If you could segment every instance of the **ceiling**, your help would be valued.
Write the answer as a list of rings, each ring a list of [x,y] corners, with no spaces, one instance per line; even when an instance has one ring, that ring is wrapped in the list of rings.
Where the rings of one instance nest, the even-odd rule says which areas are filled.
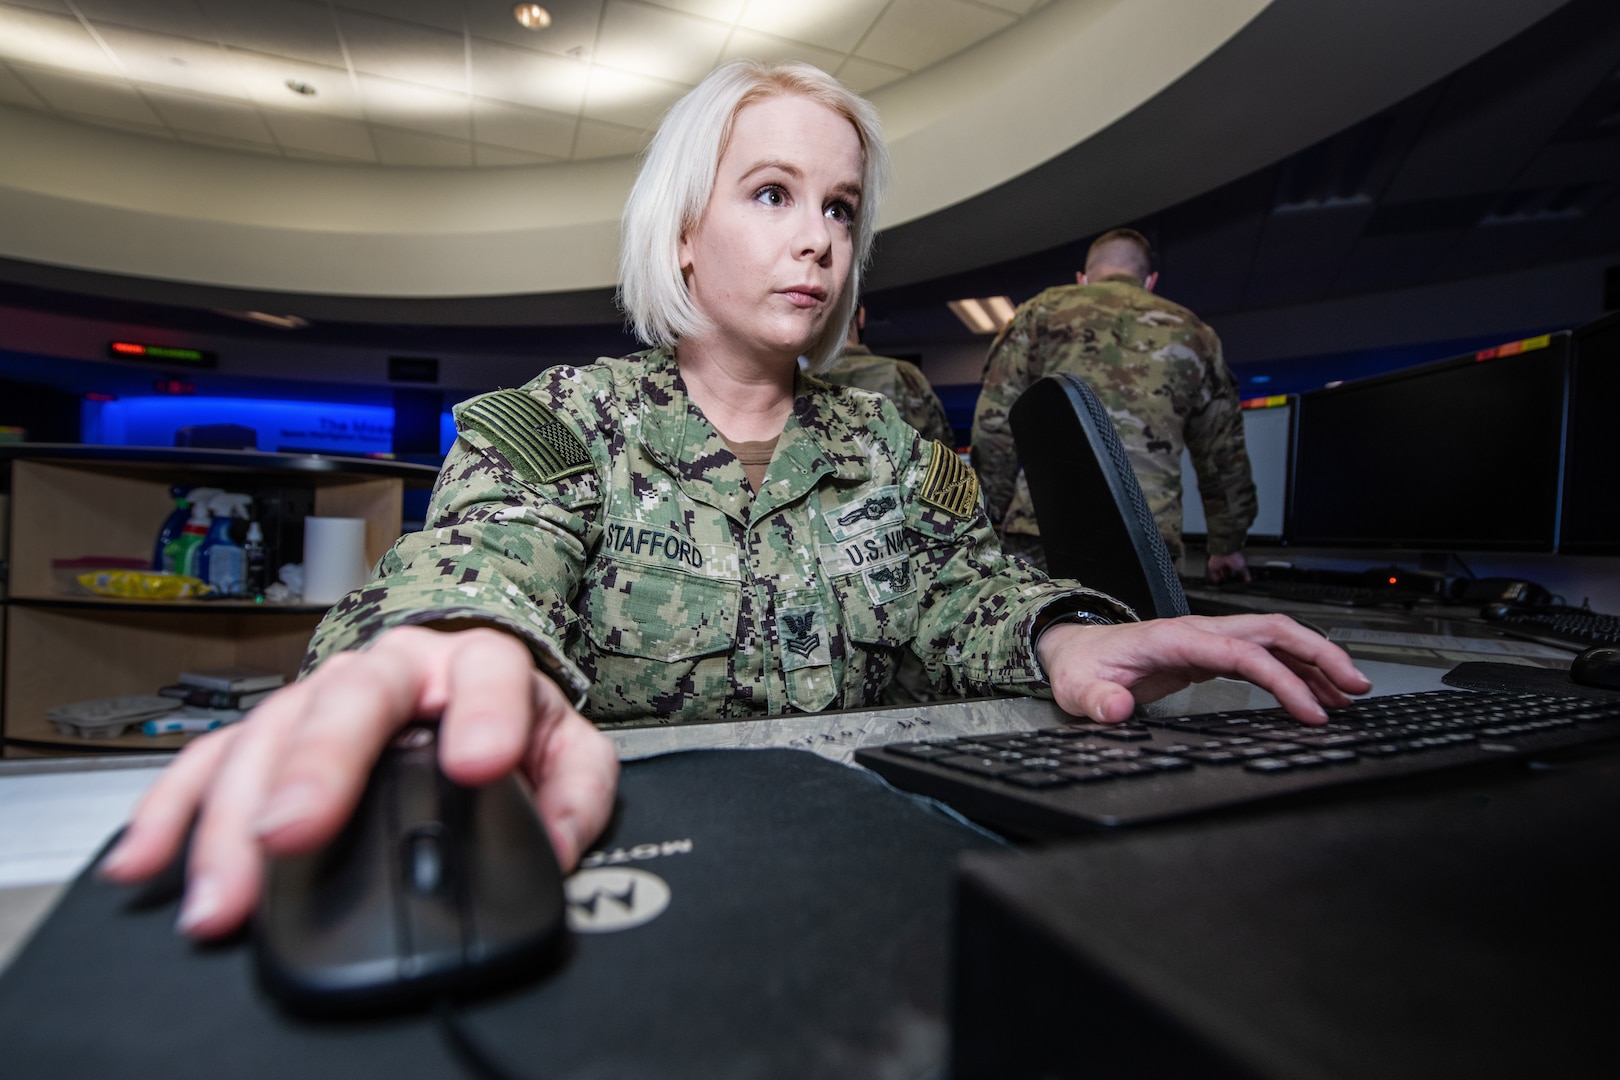
[[[635,150],[664,108],[731,49],[810,58],[860,81],[883,81],[868,93],[882,116],[896,177],[878,217],[880,229],[926,216],[1037,166],[1125,116],[1219,49],[1275,0],[995,0],[833,0],[791,5],[773,0],[568,0],[557,11],[596,31],[591,53],[578,56],[519,50],[477,35],[512,14],[497,0],[396,0],[392,10],[449,13],[459,34],[423,25],[410,30],[341,4],[215,5],[209,0],[115,0],[120,17],[165,29],[138,33],[90,18],[111,0],[20,0],[62,5],[55,13],[1,0],[0,50],[27,55],[7,62],[17,103],[1,105],[0,202],[0,257],[44,266],[178,284],[321,297],[440,299],[609,291],[616,280],[618,218],[636,170]],[[378,160],[308,157],[308,147],[275,135],[325,100],[351,116],[302,117],[327,131],[345,130],[353,154],[367,143]],[[323,39],[350,64],[316,80],[280,41],[311,11],[324,14]],[[480,167],[474,142],[502,131],[503,142],[550,139],[551,154]],[[453,154],[386,165],[395,146],[444,146],[461,140]],[[257,30],[234,30],[230,47],[219,25],[245,7],[263,16]],[[1504,0],[1513,22],[1555,0]],[[596,147],[601,124],[618,125],[625,140]],[[82,123],[79,116],[110,114],[134,128]],[[48,112],[42,88],[52,78],[65,87]],[[764,41],[754,25],[796,35]],[[1337,11],[1354,0],[1313,0]],[[573,322],[603,318],[599,305]],[[317,90],[301,96],[287,82]]]
[[[1358,293],[1620,248],[1620,147],[1610,115],[1620,109],[1620,7],[1609,0],[1429,0],[1209,0],[1198,12],[1223,11],[1226,22],[1188,27],[1186,0],[827,0],[813,5],[745,0],[600,0],[549,5],[558,15],[550,45],[511,22],[507,3],[263,0],[0,0],[0,96],[7,132],[88,133],[79,148],[103,148],[109,192],[149,146],[245,165],[233,178],[357,177],[357,200],[386,203],[388,185],[486,176],[520,194],[547,172],[633,168],[633,158],[590,159],[597,124],[613,124],[605,97],[583,90],[568,111],[499,97],[493,72],[556,64],[636,77],[668,96],[685,87],[660,51],[687,57],[689,79],[769,32],[787,54],[817,60],[853,81],[893,74],[872,92],[897,147],[948,143],[972,181],[955,196],[897,152],[918,204],[937,206],[883,229],[868,295],[873,343],[969,340],[943,300],[1004,293],[1019,299],[1071,276],[1090,234],[1132,220],[1156,239],[1169,294],[1210,315]],[[71,205],[73,228],[38,229],[56,255],[18,259],[6,243],[37,223],[24,211],[0,212],[0,305],[201,334],[470,353],[616,352],[626,343],[607,288],[458,296],[220,288],[209,274],[113,273],[62,255],[100,230],[97,206]],[[501,163],[478,149],[500,127],[477,122],[485,106],[530,110],[535,132],[568,123],[570,160]],[[191,269],[218,253],[263,259],[272,244],[176,242],[173,217],[134,244]],[[433,110],[371,111],[365,86],[402,85],[459,101],[453,133]],[[1125,17],[1154,18],[1197,39],[1163,67],[1118,45],[1144,38]],[[61,154],[45,137],[0,163],[0,195],[20,158],[57,167],[56,183],[73,184],[96,158]],[[305,122],[346,131],[351,160],[275,134]],[[416,138],[464,143],[466,158],[405,161],[383,151]],[[301,314],[313,324],[293,334],[240,322],[243,309]],[[214,181],[191,189],[178,174],[167,214],[237,188]],[[1085,95],[1059,93],[1051,69],[1090,73]],[[468,253],[494,263],[495,233],[470,229]],[[133,100],[160,122],[101,115]],[[238,79],[231,93],[198,81],[197,69]],[[42,25],[79,45],[40,50]],[[319,89],[312,97],[285,89],[288,70]],[[460,74],[427,62],[460,49]],[[46,97],[44,87],[72,83],[81,93]],[[623,195],[615,187],[595,200],[615,209]],[[659,104],[625,127],[642,132]],[[791,22],[801,7],[826,23]],[[636,54],[636,40],[667,45]],[[334,228],[337,243],[365,247]]]
[[[1608,0],[1575,0],[1465,66],[1392,105],[1276,162],[1175,205],[1109,224],[1133,224],[1155,241],[1163,290],[1207,318],[1482,276],[1620,252],[1620,5]],[[948,298],[1005,294],[1020,302],[1046,286],[1069,281],[1080,265],[1094,228],[1038,252],[913,285],[869,293],[874,335],[892,340],[935,340],[967,333],[940,310]],[[1037,193],[1011,193],[1028,201]]]
[[[739,56],[810,61],[865,94],[927,68],[1009,27],[1048,0],[549,0],[550,27],[525,30],[504,0],[7,0],[0,2],[0,102],[67,119],[167,140],[274,157],[401,167],[492,168],[622,156],[641,150],[658,115],[718,63]]]

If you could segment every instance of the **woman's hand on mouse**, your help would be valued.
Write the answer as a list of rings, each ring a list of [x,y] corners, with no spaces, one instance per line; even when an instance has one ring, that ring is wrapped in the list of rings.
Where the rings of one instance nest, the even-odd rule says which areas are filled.
[[[1190,616],[1108,626],[1061,624],[1050,627],[1039,639],[1039,659],[1048,676],[1056,703],[1068,713],[1106,723],[1128,720],[1137,704],[1152,701],[1192,684],[1223,676],[1242,678],[1271,692],[1291,715],[1304,723],[1324,723],[1324,707],[1339,708],[1350,704],[1349,694],[1365,694],[1372,685],[1341,648],[1284,615],[1257,614],[1217,617]]]
[[[312,674],[269,697],[242,722],[191,742],[145,795],[120,842],[100,866],[107,879],[129,883],[151,877],[173,861],[196,817],[178,928],[196,939],[216,938],[238,928],[253,910],[262,884],[264,857],[307,852],[334,838],[356,806],[373,766],[396,731],[411,719],[440,716],[440,763],[450,778],[467,785],[483,784],[521,767],[536,789],[537,806],[563,870],[570,870],[609,820],[619,767],[611,742],[576,711],[558,684],[536,671],[526,645],[509,634],[487,627],[448,632],[403,626],[383,633],[366,650],[334,654]]]

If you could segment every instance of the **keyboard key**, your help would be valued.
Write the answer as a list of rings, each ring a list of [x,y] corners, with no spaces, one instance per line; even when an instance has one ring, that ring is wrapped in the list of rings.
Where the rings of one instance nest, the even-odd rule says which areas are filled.
[[[1123,727],[1123,726],[1096,732],[1099,737],[1115,741],[1145,741],[1152,738],[1151,732],[1143,728],[1137,727]]]
[[[1086,784],[1115,780],[1117,775],[1100,766],[1073,766],[1059,770],[1059,774],[1079,783]]]
[[[1241,760],[1235,752],[1227,750],[1193,750],[1181,756],[1195,761],[1207,764],[1227,764]]]
[[[1004,782],[1028,789],[1039,790],[1062,787],[1076,782],[1072,778],[1055,771],[1027,771],[1004,774],[999,778]]]
[[[1018,762],[1005,761],[995,757],[988,757],[977,755],[965,754],[933,759],[939,764],[984,776],[996,776],[1006,773],[1020,771],[1022,767]]]
[[[922,759],[946,757],[954,755],[959,752],[954,746],[944,743],[921,742],[921,743],[898,744],[887,747],[889,752]]]

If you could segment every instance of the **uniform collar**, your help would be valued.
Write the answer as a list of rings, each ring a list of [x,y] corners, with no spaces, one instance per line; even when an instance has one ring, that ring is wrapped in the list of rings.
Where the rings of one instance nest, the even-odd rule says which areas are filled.
[[[853,423],[822,384],[798,371],[795,376],[795,402],[760,491],[750,497],[743,469],[713,426],[690,399],[671,352],[656,348],[638,355],[643,365],[639,397],[641,439],[648,452],[676,478],[686,496],[717,508],[745,524],[807,495],[825,475],[832,474],[842,481],[859,482],[870,478],[871,435]]]

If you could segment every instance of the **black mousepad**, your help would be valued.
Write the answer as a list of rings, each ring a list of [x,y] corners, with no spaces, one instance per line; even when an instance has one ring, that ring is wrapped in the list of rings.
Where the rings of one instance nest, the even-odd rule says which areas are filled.
[[[343,1022],[300,1020],[281,1013],[254,982],[247,940],[202,949],[177,938],[178,877],[140,889],[116,888],[82,875],[0,980],[0,1040],[8,1075],[29,1076],[298,1077],[302,1080],[475,1075],[551,1078],[925,1077],[942,1075],[946,1053],[947,945],[954,858],[962,850],[998,846],[996,839],[864,773],[799,750],[697,750],[630,763],[624,767],[615,821],[572,882],[571,919],[613,932],[577,932],[563,967],[538,983],[458,1007],[456,1027],[496,1066],[493,1073],[470,1068],[432,1014]]]
[[[1465,662],[1458,665],[1442,676],[1442,683],[1462,689],[1541,694],[1620,702],[1620,691],[1574,683],[1567,670],[1542,668],[1502,662]]]

